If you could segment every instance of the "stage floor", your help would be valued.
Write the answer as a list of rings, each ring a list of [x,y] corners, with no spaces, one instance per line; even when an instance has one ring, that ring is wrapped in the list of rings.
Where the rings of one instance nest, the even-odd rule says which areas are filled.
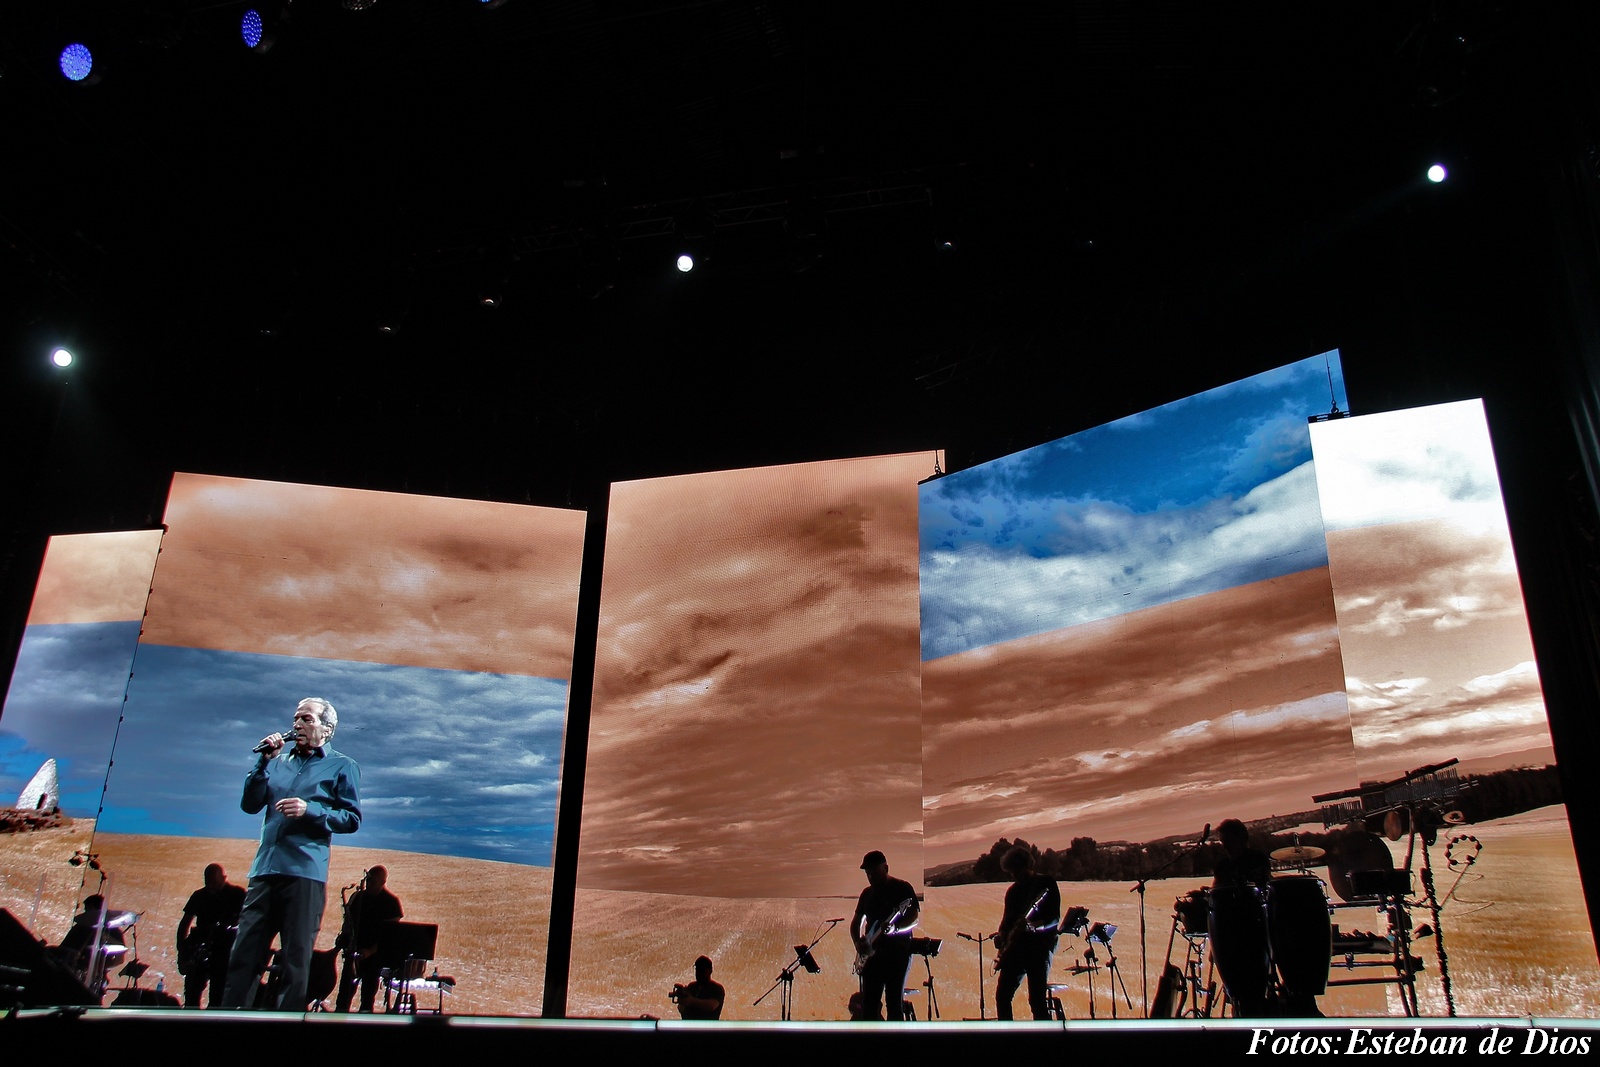
[[[0,1038],[11,1048],[150,1048],[211,1054],[260,1047],[315,1049],[315,1057],[391,1054],[415,1062],[435,1056],[490,1055],[509,1050],[581,1055],[751,1055],[770,1063],[813,1063],[830,1054],[890,1053],[934,1064],[971,1063],[974,1057],[994,1054],[994,1039],[1004,1039],[1007,1054],[1138,1055],[1255,1054],[1461,1054],[1590,1053],[1600,1042],[1600,1021],[1538,1018],[1187,1020],[1069,1020],[1062,1022],[945,1021],[932,1023],[760,1022],[691,1022],[661,1019],[549,1019],[481,1016],[304,1014],[131,1008],[22,1009],[0,1020]]]

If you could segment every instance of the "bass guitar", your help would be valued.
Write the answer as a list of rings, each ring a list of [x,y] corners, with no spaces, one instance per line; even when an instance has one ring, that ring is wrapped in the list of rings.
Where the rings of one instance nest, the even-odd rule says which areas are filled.
[[[887,918],[872,922],[863,937],[866,947],[864,951],[858,952],[853,968],[853,973],[859,976],[876,951],[880,938],[903,932],[900,924],[916,907],[916,899],[912,897],[903,901]]]

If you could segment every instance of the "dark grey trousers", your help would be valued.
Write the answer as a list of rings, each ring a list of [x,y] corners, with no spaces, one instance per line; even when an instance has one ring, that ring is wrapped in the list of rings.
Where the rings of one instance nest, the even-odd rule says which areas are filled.
[[[284,1011],[303,1012],[307,1009],[307,986],[312,952],[319,932],[326,901],[326,883],[304,878],[272,875],[254,878],[249,884],[231,957],[223,1007],[245,1007],[254,994],[261,972],[265,969],[274,935],[280,936],[281,991],[273,1008]]]

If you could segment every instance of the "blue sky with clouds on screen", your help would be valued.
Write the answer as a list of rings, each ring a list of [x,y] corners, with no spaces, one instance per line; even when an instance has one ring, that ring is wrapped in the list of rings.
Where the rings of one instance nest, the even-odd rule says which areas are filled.
[[[1349,410],[1337,351],[1310,358],[963,471],[923,486],[919,501],[923,659],[932,659],[1326,564],[1327,552],[1312,466],[1307,417],[1330,410],[1330,383],[1340,409]]]
[[[139,621],[32,625],[26,627],[0,723],[0,805],[9,805],[47,757],[57,759],[64,812],[73,817],[92,817],[98,804],[140,628]]]
[[[347,844],[548,866],[552,857],[567,690],[566,680],[145,644],[141,646],[101,828],[113,832],[254,838],[262,817],[245,815],[238,807],[243,780],[254,759],[249,750],[264,734],[289,728],[297,701],[312,694],[332,701],[341,717],[332,745],[361,764],[362,827]]]

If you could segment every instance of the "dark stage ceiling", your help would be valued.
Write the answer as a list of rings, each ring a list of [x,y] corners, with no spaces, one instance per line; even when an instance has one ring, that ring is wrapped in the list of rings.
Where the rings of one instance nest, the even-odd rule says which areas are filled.
[[[334,0],[297,0],[270,53],[246,51],[236,29],[246,3],[12,0],[1,23],[7,191],[1,216],[9,443],[57,529],[96,529],[158,520],[167,473],[179,469],[583,507],[607,481],[693,470],[942,446],[958,468],[1334,345],[1344,348],[1357,410],[1495,392],[1538,324],[1519,264],[1548,238],[1549,207],[1530,198],[1542,168],[1571,147],[1572,30],[1594,22],[1562,4],[1067,2],[972,5],[510,1],[491,11],[476,0],[381,0],[354,12]],[[54,68],[61,46],[76,36],[93,43],[105,74],[95,86],[71,85]],[[41,361],[57,340],[76,346],[80,361],[64,391]],[[1428,188],[1420,174],[1437,157],[1454,167],[1453,183]],[[671,262],[689,240],[707,253],[687,278]],[[477,304],[486,286],[504,290],[496,310]],[[1485,304],[1517,300],[1524,318]]]
[[[1486,396],[1522,557],[1537,618],[1565,633],[1590,600],[1542,602],[1533,586],[1582,587],[1593,573],[1590,486],[1569,403],[1594,333],[1597,12],[1578,2],[1075,0],[978,5],[561,0],[377,0],[354,12],[336,0],[257,4],[269,20],[288,11],[271,52],[252,54],[238,39],[246,3],[166,0],[9,0],[0,14],[0,299],[8,508],[3,562],[10,661],[46,535],[157,524],[173,470],[581,507],[598,503],[612,480],[926,448],[943,448],[954,470],[1335,346],[1342,350],[1355,412]],[[1575,702],[1593,706],[1594,651],[1583,634],[1565,654]],[[95,50],[99,84],[68,84],[55,57],[74,38]],[[1588,714],[1557,725],[1559,745],[1593,741]],[[79,354],[65,377],[45,362],[56,342]],[[690,276],[671,266],[685,244],[702,253]],[[1421,179],[1435,159],[1453,170],[1442,187]]]

